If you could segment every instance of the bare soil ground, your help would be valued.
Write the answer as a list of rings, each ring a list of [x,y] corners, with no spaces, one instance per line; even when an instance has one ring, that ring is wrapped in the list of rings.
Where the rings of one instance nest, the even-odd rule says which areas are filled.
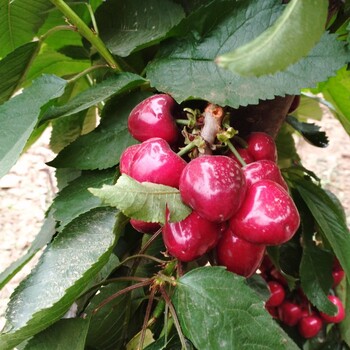
[[[0,179],[0,272],[25,253],[40,228],[45,213],[55,194],[55,179],[53,170],[44,164],[53,158],[53,154],[48,148],[49,134],[45,133],[33,147],[27,153],[23,155],[8,175]],[[301,140],[298,141],[298,149],[305,167],[315,172],[322,180],[324,186],[335,193],[344,204],[349,224],[350,222],[350,139],[337,121],[327,113],[319,124],[329,137],[330,141],[329,147],[325,149],[318,149]],[[0,330],[4,323],[3,315],[10,296],[16,286],[30,271],[35,262],[36,258],[18,274],[0,292]]]

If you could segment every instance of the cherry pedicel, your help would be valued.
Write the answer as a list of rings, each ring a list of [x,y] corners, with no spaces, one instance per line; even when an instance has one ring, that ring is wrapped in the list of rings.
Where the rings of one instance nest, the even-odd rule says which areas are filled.
[[[253,244],[237,237],[233,233],[230,229],[227,229],[219,241],[216,247],[218,264],[227,267],[228,270],[244,277],[249,277],[253,275],[263,259],[265,251],[265,246]]]
[[[277,183],[283,187],[288,192],[288,187],[285,181],[282,176],[281,172],[276,163],[269,160],[259,160],[261,161],[256,161],[246,165],[242,169],[246,179],[247,187],[248,188],[253,184],[260,180],[264,179],[273,181]]]
[[[270,298],[267,300],[266,305],[268,307],[275,307],[280,305],[284,301],[286,294],[283,286],[279,283],[275,281],[269,281],[268,284],[269,289],[271,293]]]
[[[134,155],[129,170],[129,175],[134,179],[140,182],[149,182],[166,185],[178,188],[179,186],[180,175],[187,164],[182,158],[172,151],[168,143],[164,140],[160,138],[152,138],[142,143]]]
[[[203,217],[211,221],[220,222],[228,220],[239,208],[243,202],[246,190],[245,178],[241,169],[232,159],[226,156],[214,156],[206,155],[196,158],[188,163],[181,175],[179,188],[183,202],[188,205],[196,211]]]
[[[311,316],[302,317],[299,322],[298,325],[298,330],[300,334],[302,337],[307,339],[315,337],[320,331],[322,329],[323,323],[322,319],[318,316],[314,315],[309,315]]]
[[[252,185],[248,190],[244,201],[240,209],[230,220],[230,228],[237,236],[256,244],[277,245],[284,243],[291,239],[299,227],[300,221],[300,217],[296,207],[292,199],[286,191],[278,184],[270,180],[260,180]]]
[[[167,219],[162,231],[164,243],[169,253],[176,258],[182,261],[187,262],[194,260],[198,258],[213,248],[217,243],[223,230],[224,224],[211,222],[203,218],[197,213],[194,211],[186,218],[179,222],[172,223],[168,222],[169,214],[167,212]]]
[[[322,312],[320,312],[321,317],[327,322],[330,323],[339,323],[343,321],[345,317],[345,313],[344,306],[342,302],[338,297],[333,295],[329,295],[328,298],[338,309],[336,315],[332,316]]]
[[[144,100],[135,107],[131,112],[128,119],[128,128],[131,135],[138,141],[142,142],[154,137],[160,137],[172,145],[177,141],[179,134],[179,130],[174,119],[181,116],[181,112],[179,106],[171,96],[166,94],[160,94],[158,95],[154,95]]]
[[[261,132],[253,132],[248,136],[246,140],[248,145],[247,150],[256,161],[266,159],[275,162],[277,161],[277,151],[275,143],[272,137],[265,133]]]
[[[301,308],[298,304],[288,301],[284,301],[278,308],[278,312],[279,318],[283,323],[289,326],[294,326],[298,323],[302,316],[302,312]]]

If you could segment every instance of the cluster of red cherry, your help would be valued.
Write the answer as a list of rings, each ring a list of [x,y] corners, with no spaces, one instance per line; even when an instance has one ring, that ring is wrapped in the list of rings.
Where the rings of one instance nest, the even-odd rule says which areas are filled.
[[[184,116],[179,106],[171,96],[164,94],[159,94],[150,97],[140,103],[131,111],[128,121],[129,131],[134,138],[142,143],[126,148],[120,159],[120,171],[140,182],[149,182],[171,186],[179,189],[182,201],[193,209],[192,213],[182,221],[173,223],[168,221],[169,213],[162,229],[163,239],[169,254],[182,261],[192,261],[216,247],[217,262],[231,271],[246,277],[251,276],[262,262],[266,245],[279,245],[289,240],[299,227],[300,219],[297,209],[288,192],[288,188],[276,163],[277,153],[274,141],[269,135],[261,132],[252,133],[244,141],[246,148],[240,147],[220,147],[211,154],[202,154],[187,161],[174,151],[181,141],[177,120]],[[156,223],[148,223],[131,218],[131,224],[136,230],[146,233],[155,232],[160,226]],[[189,142],[194,134],[198,135],[198,128],[195,133],[183,132]],[[240,157],[242,164],[238,161]]]
[[[314,307],[311,304],[301,289],[294,293],[290,293],[287,298],[287,281],[283,276],[272,264],[266,255],[259,269],[262,276],[266,281],[271,294],[265,305],[268,312],[282,323],[291,327],[297,327],[299,333],[303,338],[308,339],[317,336],[325,324],[336,323],[340,323],[345,317],[345,312],[343,302],[336,296],[331,294],[327,297],[338,309],[337,313],[332,316],[319,311]],[[344,276],[344,271],[337,260],[334,264],[332,273],[333,277],[333,288],[339,285]]]

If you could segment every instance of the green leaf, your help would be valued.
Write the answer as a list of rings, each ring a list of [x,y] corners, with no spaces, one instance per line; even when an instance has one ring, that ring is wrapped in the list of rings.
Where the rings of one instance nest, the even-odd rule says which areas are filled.
[[[284,123],[279,131],[275,141],[277,147],[278,155],[278,163],[281,168],[287,168],[292,165],[293,162],[301,160],[297,152],[294,139],[292,135],[294,130],[288,124]]]
[[[341,212],[323,189],[311,182],[306,180],[295,180],[294,184],[297,190],[309,209],[324,235],[330,244],[334,252],[345,272],[348,279],[350,278],[350,234]]]
[[[31,42],[19,47],[4,58],[0,62],[0,74],[1,78],[0,85],[0,104],[4,102],[9,99],[12,95],[18,88],[23,80],[34,57],[37,55],[40,45],[38,41],[34,42]]]
[[[34,81],[32,85],[23,91],[23,93],[6,102],[0,106],[0,122],[1,126],[0,133],[0,178],[7,173],[7,172],[16,161],[32,132],[37,122],[40,112],[41,107],[47,103],[52,99],[58,97],[63,93],[66,81],[55,76],[45,75]]]
[[[34,256],[37,252],[50,242],[52,238],[56,231],[55,228],[56,222],[52,216],[52,211],[49,211],[48,215],[43,224],[39,232],[35,238],[27,252],[21,257],[5,269],[0,275],[0,291],[6,284],[6,283],[14,277]]]
[[[116,210],[111,208],[99,208],[82,215],[73,221],[59,234],[42,255],[38,264],[31,273],[19,286],[11,297],[6,313],[6,324],[0,337],[0,348],[6,350],[11,348],[51,325],[62,317],[70,307],[74,301],[84,290],[90,281],[107,262],[113,248],[116,237],[114,230],[116,219]],[[121,226],[125,220],[119,214],[118,219]]]
[[[89,190],[96,196],[100,198],[106,204],[116,207],[129,217],[148,222],[154,222],[165,223],[166,206],[169,209],[171,222],[181,221],[191,213],[191,209],[182,202],[179,190],[175,188],[168,186],[146,182],[141,183],[124,174],[122,174],[114,186],[103,185],[102,189],[90,188]]]
[[[342,281],[340,288],[337,289],[337,293],[343,303],[345,311],[345,315],[349,315],[350,313],[350,284],[348,280],[347,279]],[[345,318],[340,324],[341,338],[345,341],[348,346],[350,346],[350,317],[345,317]]]
[[[114,95],[119,94],[141,85],[146,82],[143,78],[135,74],[129,73],[119,73],[100,83],[84,91],[75,97],[66,104],[62,106],[49,108],[40,121],[43,122],[57,118],[66,116],[77,113],[95,105],[109,98]]]
[[[39,333],[29,340],[27,344],[24,348],[24,350],[52,350],[65,349],[84,350],[85,348],[86,337],[89,326],[90,319],[75,318],[73,319],[62,319],[43,331]]]
[[[118,164],[121,155],[125,148],[137,142],[128,131],[127,120],[132,109],[141,101],[151,94],[143,92],[135,92],[121,98],[114,99],[107,103],[102,114],[102,119],[99,127],[90,133],[82,136],[62,150],[54,160],[49,163],[50,166],[59,167],[70,167],[84,170],[101,169],[109,168]]]
[[[123,332],[127,315],[127,306],[130,299],[130,293],[126,293],[113,300],[105,306],[100,309],[96,314],[92,316],[87,338],[87,345],[95,349],[118,349],[122,346],[124,341]],[[117,283],[112,283],[100,289],[99,293],[94,296],[85,311],[87,314],[91,314],[98,305],[106,299],[129,285],[129,282],[115,282]]]
[[[184,38],[162,42],[159,54],[147,67],[147,77],[151,80],[151,85],[162,91],[169,93],[179,102],[191,98],[201,98],[223,106],[228,105],[235,108],[252,104],[258,104],[260,100],[273,99],[276,95],[281,96],[288,94],[299,94],[302,88],[313,86],[320,81],[326,80],[347,62],[348,56],[344,43],[337,41],[336,35],[324,34],[319,42],[308,55],[289,67],[285,71],[259,77],[243,77],[221,69],[214,62],[215,57],[244,44],[252,40],[269,27],[279,16],[283,8],[279,1],[271,0],[247,0],[245,1],[223,1],[213,2],[202,10],[186,18],[181,23],[188,26],[187,34]]]
[[[298,118],[298,120],[306,122],[308,119],[312,119],[320,121],[322,119],[323,113],[322,108],[321,110],[320,104],[316,99],[312,98],[309,94],[305,93],[304,92],[301,96],[300,100],[300,104],[298,108],[291,114],[294,116]]]
[[[111,52],[116,55],[123,57],[127,56],[132,52],[156,44],[167,36],[168,31],[176,25],[185,16],[181,6],[168,0],[156,1],[158,0],[149,0],[146,2],[142,0],[136,0],[126,3],[122,0],[107,1],[96,10],[96,19],[101,37]],[[118,16],[114,16],[117,12]]]
[[[0,0],[0,57],[5,57],[9,52],[26,43],[32,40],[40,27],[46,19],[48,12],[53,6],[51,2],[46,0],[26,0],[16,1]]]
[[[350,101],[349,97],[350,93],[350,72],[344,67],[343,69],[339,70],[337,75],[329,79],[323,87],[321,91],[325,98],[332,106],[335,111],[335,115],[339,120],[349,135],[350,135]]]
[[[204,267],[190,271],[179,279],[172,299],[184,334],[194,345],[197,349],[206,350],[217,350],[227,349],[231,350],[258,349],[299,349],[288,337],[279,326],[264,309],[264,303],[256,293],[248,287],[244,278],[231,273],[219,267]]]
[[[259,76],[267,74],[272,74],[285,69],[292,64],[296,62],[309,53],[310,51],[319,40],[324,32],[328,11],[328,0],[293,0],[288,3],[281,15],[274,24],[253,40],[231,52],[221,55],[216,59],[216,63],[221,67],[244,76]]]
[[[300,133],[307,142],[314,146],[322,148],[327,147],[329,143],[328,138],[325,132],[321,132],[320,127],[312,123],[307,123],[298,121],[298,119],[290,115],[288,115],[286,119],[287,123],[288,123],[296,130]]]
[[[87,212],[92,209],[102,206],[101,200],[97,198],[88,191],[88,188],[93,187],[101,187],[103,184],[112,185],[116,174],[115,169],[110,169],[103,171],[95,171],[83,172],[82,175],[71,182],[59,192],[53,202],[52,207],[54,210],[54,216],[56,220],[60,222],[60,230],[75,218],[82,214]]]
[[[312,243],[308,243],[304,248],[300,268],[300,272],[301,286],[309,301],[319,310],[328,314],[334,315],[338,309],[328,300],[327,296],[332,285],[332,271],[333,255],[326,251],[316,247]]]

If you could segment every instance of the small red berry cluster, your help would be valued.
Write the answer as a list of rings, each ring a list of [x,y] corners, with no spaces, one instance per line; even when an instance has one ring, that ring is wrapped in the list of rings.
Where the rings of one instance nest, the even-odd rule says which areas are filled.
[[[266,255],[260,267],[261,275],[266,281],[270,292],[270,296],[265,305],[266,309],[273,317],[277,319],[283,324],[290,327],[297,327],[300,335],[306,339],[312,338],[318,335],[324,325],[334,323],[339,323],[345,319],[345,311],[342,301],[336,296],[332,294],[328,295],[328,299],[338,308],[336,315],[331,316],[325,313],[318,311],[309,301],[301,289],[299,289],[294,293],[288,293],[287,281],[283,276],[272,264]],[[333,289],[340,283],[344,276],[344,271],[336,260],[332,272],[334,282]]]
[[[182,261],[188,262],[198,258],[216,247],[217,262],[231,271],[246,277],[251,276],[259,266],[264,255],[266,246],[282,244],[290,239],[299,228],[300,218],[296,207],[288,192],[288,188],[276,163],[277,159],[276,145],[270,136],[262,132],[255,132],[240,141],[245,147],[234,147],[232,143],[211,147],[210,152],[200,152],[198,147],[191,157],[185,154],[187,161],[175,152],[184,141],[188,141],[184,149],[190,149],[187,144],[194,144],[193,140],[206,134],[210,138],[217,125],[212,128],[199,112],[194,123],[201,126],[189,132],[186,128],[180,132],[176,122],[184,115],[179,106],[171,96],[164,94],[159,94],[150,97],[140,103],[131,111],[128,121],[129,133],[141,143],[127,148],[122,155],[120,161],[120,171],[140,182],[148,182],[171,186],[179,189],[183,202],[193,209],[192,213],[182,221],[173,223],[169,222],[169,213],[166,213],[166,222],[162,229],[163,239],[169,254]],[[146,233],[155,232],[160,226],[156,223],[149,223],[131,218],[131,224],[136,230]],[[223,129],[220,124],[221,135],[230,128]],[[218,134],[214,134],[213,140],[219,140]],[[215,108],[211,112],[215,117]]]

